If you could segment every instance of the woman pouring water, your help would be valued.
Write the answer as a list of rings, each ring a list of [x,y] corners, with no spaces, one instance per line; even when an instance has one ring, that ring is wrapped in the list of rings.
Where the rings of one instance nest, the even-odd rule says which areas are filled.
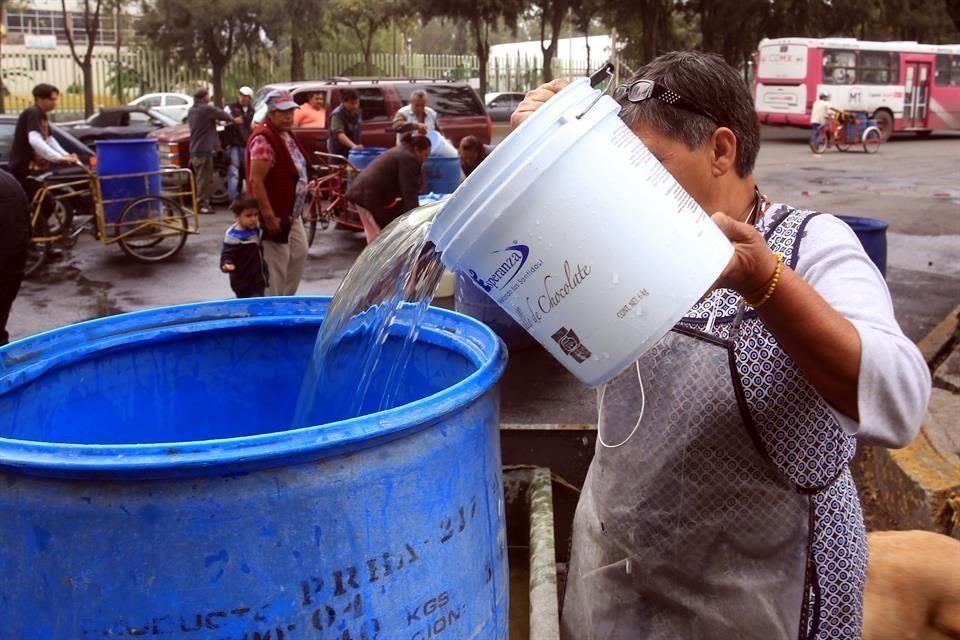
[[[658,345],[599,391],[598,445],[575,516],[572,554],[562,620],[563,638],[573,640],[859,638],[867,555],[861,509],[849,466],[858,439],[891,447],[905,446],[918,432],[930,394],[930,377],[922,356],[897,325],[885,281],[849,228],[835,217],[772,202],[751,175],[759,147],[759,129],[751,97],[738,72],[714,55],[687,52],[662,55],[616,89],[621,118],[706,212],[734,245],[734,254],[715,286]],[[567,84],[561,79],[530,92],[512,117],[515,127]]]

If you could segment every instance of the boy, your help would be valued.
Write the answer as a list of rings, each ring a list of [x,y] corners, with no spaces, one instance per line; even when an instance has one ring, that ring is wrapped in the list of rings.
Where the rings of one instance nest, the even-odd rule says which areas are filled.
[[[241,195],[230,205],[237,221],[227,229],[225,234],[220,263],[221,271],[230,275],[231,288],[239,298],[263,297],[268,281],[267,271],[260,242],[260,231],[258,222],[259,210],[256,199],[248,195]]]

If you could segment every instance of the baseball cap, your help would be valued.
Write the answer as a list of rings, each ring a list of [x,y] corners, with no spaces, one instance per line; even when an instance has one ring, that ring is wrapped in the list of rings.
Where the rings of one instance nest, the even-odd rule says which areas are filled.
[[[248,86],[242,86],[239,90],[238,94],[242,95],[252,97],[254,96],[254,92],[252,88]]]
[[[266,98],[269,112],[280,111],[285,111],[299,108],[299,106],[293,99],[289,92],[280,90],[276,90],[269,93]]]

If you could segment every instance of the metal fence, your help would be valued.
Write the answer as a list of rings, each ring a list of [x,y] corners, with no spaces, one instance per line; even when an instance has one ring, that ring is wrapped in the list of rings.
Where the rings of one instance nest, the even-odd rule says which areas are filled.
[[[119,59],[115,52],[104,49],[95,53],[93,59],[94,100],[98,107],[127,102],[144,93],[164,91],[191,93],[198,87],[210,83],[210,70],[199,65],[189,66],[177,63],[155,50],[122,50]],[[343,77],[411,77],[476,81],[480,72],[476,56],[377,53],[366,63],[362,55],[327,52],[307,53],[305,60],[306,77],[312,79]],[[2,77],[6,111],[15,112],[32,103],[31,88],[39,82],[52,83],[62,91],[57,110],[63,114],[83,112],[83,73],[70,54],[62,50],[37,52],[7,47],[2,54]],[[224,95],[233,96],[241,85],[259,86],[289,79],[290,65],[288,54],[273,51],[250,53],[244,52],[234,57],[223,74]],[[488,91],[527,91],[541,82],[543,61],[538,57],[491,58],[488,65]],[[587,60],[554,59],[554,77],[572,77],[587,73]]]

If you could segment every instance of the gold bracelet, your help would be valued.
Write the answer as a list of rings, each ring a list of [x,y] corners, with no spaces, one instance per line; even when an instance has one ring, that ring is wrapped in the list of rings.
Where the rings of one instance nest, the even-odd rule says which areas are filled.
[[[783,254],[779,252],[775,252],[777,263],[774,273],[769,282],[769,284],[763,297],[758,302],[754,303],[744,298],[744,301],[750,306],[755,309],[759,308],[769,300],[773,294],[779,281],[784,263],[784,258]]]

